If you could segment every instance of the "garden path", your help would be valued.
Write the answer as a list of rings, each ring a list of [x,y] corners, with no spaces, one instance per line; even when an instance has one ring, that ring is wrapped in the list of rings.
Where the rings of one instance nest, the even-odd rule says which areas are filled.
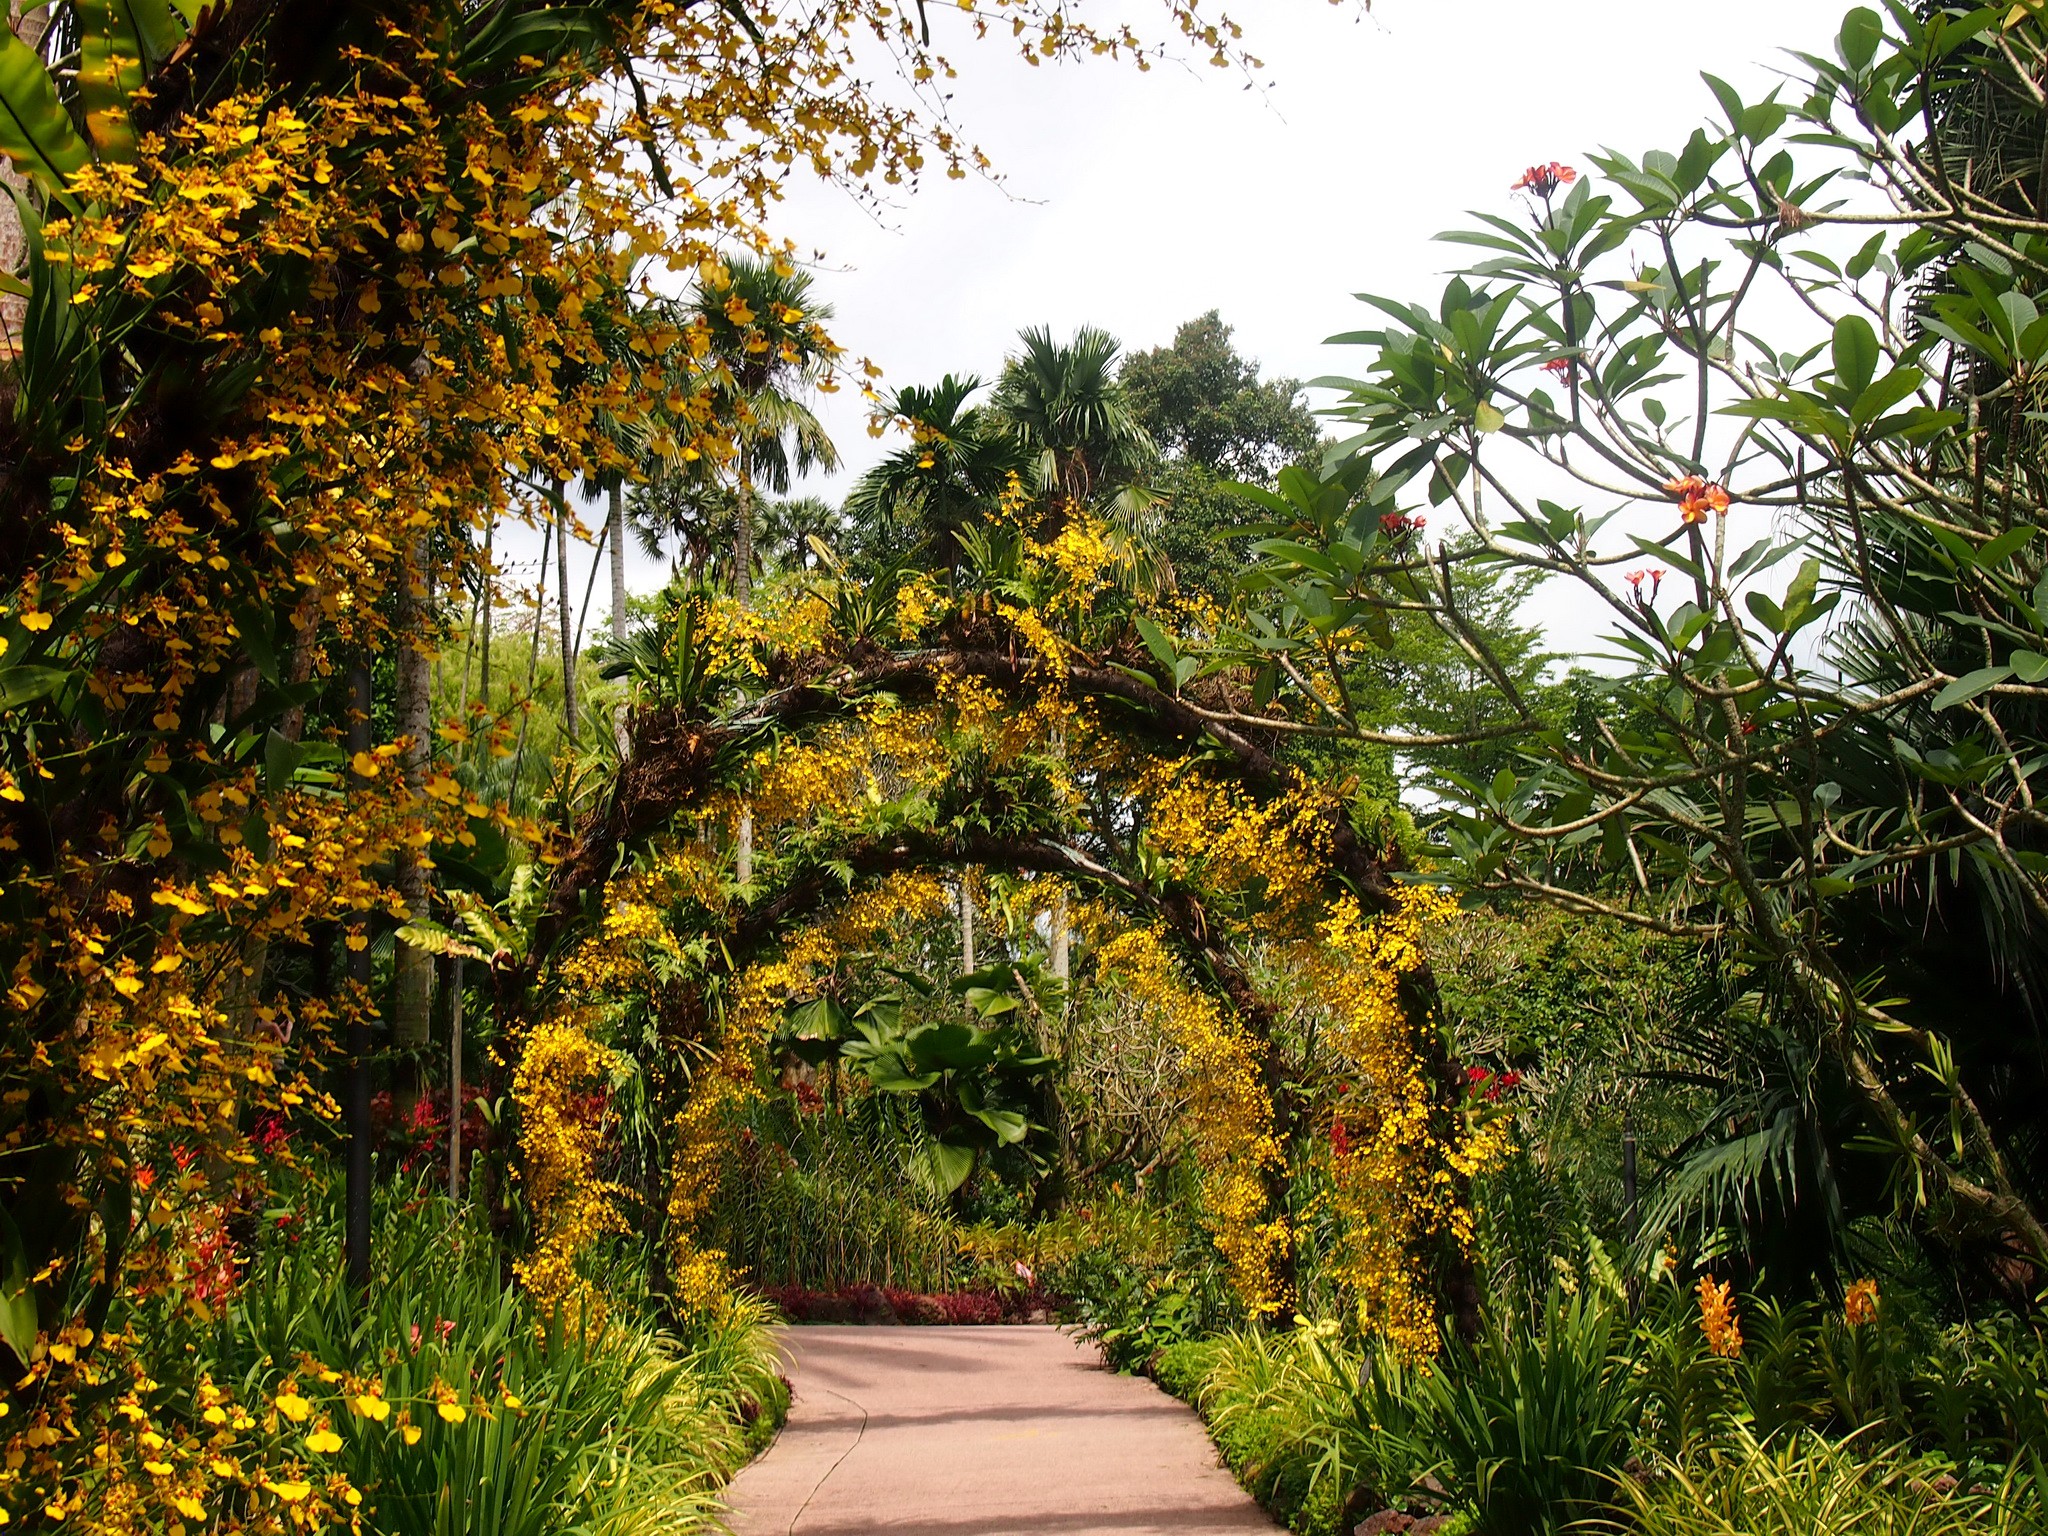
[[[1050,1326],[936,1327],[804,1326],[783,1333],[795,1393],[787,1425],[765,1456],[738,1475],[729,1492],[735,1536],[1194,1536],[1269,1536],[1277,1529],[1222,1468],[1196,1415],[1146,1380],[1115,1375],[1093,1348]]]

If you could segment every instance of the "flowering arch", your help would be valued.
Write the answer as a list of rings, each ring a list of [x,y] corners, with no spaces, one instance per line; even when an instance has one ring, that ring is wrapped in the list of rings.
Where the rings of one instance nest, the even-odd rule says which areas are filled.
[[[929,901],[936,871],[969,867],[1050,877],[1084,892],[1100,913],[1119,976],[1157,999],[1200,1080],[1196,1097],[1211,1229],[1249,1309],[1268,1314],[1288,1304],[1292,1235],[1282,1213],[1288,1149],[1307,1141],[1273,1052],[1282,1008],[1321,1010],[1367,1087],[1332,1139],[1340,1218],[1355,1236],[1340,1267],[1368,1325],[1416,1353],[1430,1347],[1442,1299],[1468,1313],[1466,1182],[1491,1145],[1464,1122],[1464,1083],[1447,1060],[1419,942],[1422,924],[1445,917],[1448,904],[1394,878],[1389,859],[1353,826],[1344,786],[1316,783],[1285,760],[1286,719],[1249,711],[1231,679],[1192,680],[1171,649],[1202,615],[1157,610],[1104,622],[1101,603],[1077,604],[1050,560],[1032,607],[972,588],[945,597],[915,578],[895,592],[895,622],[878,621],[873,593],[814,592],[765,617],[697,600],[674,608],[665,640],[672,696],[639,711],[627,760],[560,866],[514,992],[554,1018],[598,998],[668,996],[674,1028],[715,1063],[676,1087],[666,1213],[678,1295],[711,1294],[726,1277],[688,1232],[707,1207],[727,1112],[753,1079],[752,1061],[774,1015],[860,925],[888,921],[887,901]],[[1257,951],[1298,979],[1286,1000],[1267,996],[1247,958]]]

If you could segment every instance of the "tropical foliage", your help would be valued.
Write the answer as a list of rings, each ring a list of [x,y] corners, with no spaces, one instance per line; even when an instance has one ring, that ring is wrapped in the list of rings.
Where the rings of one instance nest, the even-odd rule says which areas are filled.
[[[1851,11],[1834,51],[1760,102],[1708,81],[1720,117],[1675,153],[1534,164],[1456,245],[1473,261],[1428,305],[1381,298],[1320,418],[1205,314],[1150,351],[1089,325],[884,393],[832,340],[829,286],[766,221],[799,169],[872,200],[934,165],[971,172],[925,17],[890,6],[419,4],[306,18],[260,1],[65,0],[13,18],[0,55],[7,267],[0,279],[0,1365],[0,1523],[131,1531],[691,1529],[780,1414],[770,1317],[1061,1318],[1198,1404],[1245,1482],[1299,1529],[1532,1531],[2025,1530],[2042,1521],[2048,1165],[2038,702],[2048,684],[2039,411],[2044,22],[2038,6]],[[1029,59],[1154,53],[1124,26],[1025,0],[1000,7]],[[806,479],[839,463],[816,398],[851,381],[895,440],[836,507]],[[1533,619],[1561,593],[1612,621],[1607,652],[1573,657]],[[1231,24],[1169,0],[1170,27],[1223,64],[1242,61]],[[670,563],[661,593],[627,591],[632,537]],[[868,85],[871,43],[901,64],[897,94]]]

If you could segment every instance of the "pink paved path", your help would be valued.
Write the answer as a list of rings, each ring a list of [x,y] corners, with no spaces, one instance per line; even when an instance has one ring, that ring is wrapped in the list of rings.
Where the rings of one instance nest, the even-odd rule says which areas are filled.
[[[1025,1536],[1190,1536],[1271,1536],[1277,1529],[1232,1480],[1193,1413],[1143,1379],[1120,1377],[1105,1369],[1094,1349],[1049,1326],[903,1328],[808,1325],[784,1332],[795,1396],[787,1426],[765,1456],[740,1474],[728,1492],[736,1536]]]

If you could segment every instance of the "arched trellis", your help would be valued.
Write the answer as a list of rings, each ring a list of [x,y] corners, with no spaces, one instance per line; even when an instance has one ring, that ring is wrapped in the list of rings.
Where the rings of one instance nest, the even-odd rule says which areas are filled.
[[[1223,700],[1169,692],[1128,666],[1072,660],[1058,667],[1012,627],[984,616],[952,626],[949,644],[893,652],[866,645],[786,663],[791,675],[739,711],[644,710],[634,722],[630,750],[604,803],[583,821],[570,856],[558,868],[516,993],[530,997],[567,943],[599,917],[603,891],[629,858],[708,806],[758,747],[844,722],[876,695],[929,703],[946,683],[973,680],[1023,709],[1050,687],[1093,709],[1092,725],[1162,758],[1199,752],[1255,800],[1278,800],[1300,783],[1273,751],[1285,720],[1263,727]],[[1006,834],[941,832],[856,836],[784,872],[774,885],[735,899],[720,924],[720,967],[736,975],[797,926],[846,896],[851,886],[896,872],[969,866],[1052,875],[1098,892],[1114,904],[1163,928],[1197,979],[1221,999],[1262,1047],[1267,1088],[1279,1117],[1289,1110],[1273,1050],[1276,1019],[1198,891],[1155,884],[1104,859],[1057,816],[1012,804]],[[1294,835],[1311,842],[1328,895],[1352,895],[1369,914],[1397,908],[1397,886],[1387,862],[1361,839],[1338,804],[1331,802]],[[1434,1019],[1435,991],[1425,965],[1402,983],[1409,1046],[1426,1071],[1443,1134],[1454,1135],[1465,1092]],[[1477,1294],[1462,1246],[1441,1242],[1421,1260],[1461,1327],[1474,1324]]]

